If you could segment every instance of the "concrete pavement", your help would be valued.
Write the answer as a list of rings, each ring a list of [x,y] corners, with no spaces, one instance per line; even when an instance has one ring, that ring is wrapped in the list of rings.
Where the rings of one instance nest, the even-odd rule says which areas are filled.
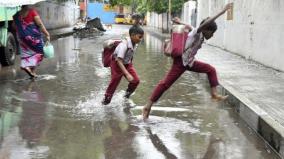
[[[224,50],[216,47],[204,44],[197,55],[197,59],[208,63],[212,65],[216,68],[220,82],[220,90],[224,94],[228,94],[229,96],[228,102],[235,107],[236,111],[244,121],[267,142],[284,158],[284,91],[284,73],[267,67]],[[145,31],[154,32],[158,36],[165,38],[170,36],[167,34],[163,34],[153,28],[144,27]]]

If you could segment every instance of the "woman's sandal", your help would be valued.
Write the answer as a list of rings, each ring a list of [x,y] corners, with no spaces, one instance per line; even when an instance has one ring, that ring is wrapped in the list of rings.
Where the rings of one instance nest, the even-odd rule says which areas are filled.
[[[32,79],[36,78],[36,74],[33,73],[30,68],[26,67],[24,68],[20,68],[23,70],[29,75],[31,79]]]

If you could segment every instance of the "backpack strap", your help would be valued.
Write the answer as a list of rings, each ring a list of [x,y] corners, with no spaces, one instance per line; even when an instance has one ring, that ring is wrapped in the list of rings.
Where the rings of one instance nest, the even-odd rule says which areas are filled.
[[[127,48],[126,53],[130,50],[132,49],[129,47],[128,46],[128,40],[125,36],[123,39],[122,37],[122,42],[126,42]],[[132,63],[133,57],[132,55],[131,61]]]
[[[128,47],[128,40],[125,36],[123,39],[122,37],[122,42],[125,42],[127,46],[127,51],[131,49],[132,48]]]

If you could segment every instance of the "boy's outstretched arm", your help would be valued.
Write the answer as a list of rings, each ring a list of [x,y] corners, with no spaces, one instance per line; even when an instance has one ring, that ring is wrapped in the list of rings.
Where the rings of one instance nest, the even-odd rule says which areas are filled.
[[[185,26],[189,31],[189,33],[192,29],[192,26],[181,21],[180,18],[176,17],[174,18],[173,18],[172,22],[173,20],[173,22],[178,24],[185,25]]]
[[[214,21],[223,14],[229,9],[231,8],[232,4],[233,3],[228,3],[230,4],[227,4],[223,10],[216,15],[207,19],[204,23],[199,26],[197,31],[198,33],[202,31],[203,29],[207,27],[207,25]]]

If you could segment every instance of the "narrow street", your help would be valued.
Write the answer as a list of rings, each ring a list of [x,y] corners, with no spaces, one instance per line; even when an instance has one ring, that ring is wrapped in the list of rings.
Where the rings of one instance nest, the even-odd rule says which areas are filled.
[[[134,57],[134,64],[141,81],[135,93],[130,100],[123,98],[128,81],[123,79],[110,104],[106,106],[101,105],[101,101],[110,78],[110,69],[102,67],[101,54],[103,41],[112,38],[119,38],[123,35],[127,35],[129,26],[125,25],[115,25],[112,30],[109,30],[102,35],[86,35],[82,37],[78,34],[52,41],[56,52],[55,59],[44,59],[38,71],[39,76],[35,81],[31,81],[26,74],[19,69],[19,62],[14,66],[1,68],[0,75],[0,147],[0,158],[8,157],[12,159],[16,158],[29,159],[35,158],[48,159],[173,159],[273,159],[279,158],[240,118],[231,106],[224,102],[218,102],[211,100],[208,81],[206,75],[188,72],[183,75],[162,97],[154,106],[148,121],[144,122],[141,115],[141,109],[146,102],[155,86],[164,76],[171,65],[172,60],[161,53],[163,39],[147,32]]]

